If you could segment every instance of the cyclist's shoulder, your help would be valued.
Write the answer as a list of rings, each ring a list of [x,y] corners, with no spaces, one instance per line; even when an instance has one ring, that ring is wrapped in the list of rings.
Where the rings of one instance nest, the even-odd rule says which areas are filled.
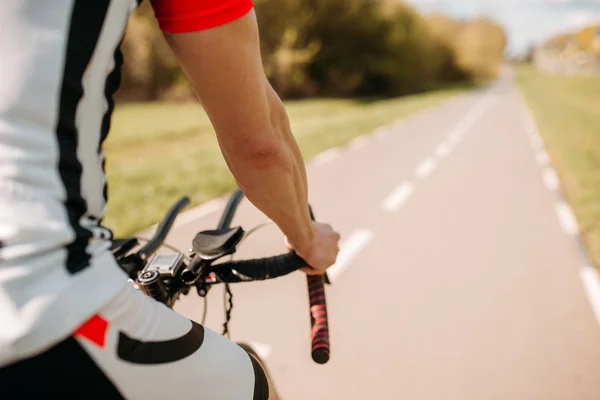
[[[171,33],[179,33],[188,32],[212,28],[225,24],[241,17],[249,12],[253,7],[253,0],[215,0],[209,1],[187,0],[150,0],[160,27],[164,31]]]

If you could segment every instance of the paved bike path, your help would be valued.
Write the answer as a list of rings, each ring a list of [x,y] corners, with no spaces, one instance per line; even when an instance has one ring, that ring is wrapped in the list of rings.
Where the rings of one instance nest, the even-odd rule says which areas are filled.
[[[309,356],[309,324],[305,277],[300,273],[268,282],[233,285],[235,306],[230,327],[234,339],[258,343],[284,400],[355,399],[446,399],[583,400],[600,398],[600,330],[580,281],[581,258],[574,238],[565,232],[565,221],[558,218],[556,196],[546,188],[527,135],[522,102],[509,76],[505,76],[491,87],[462,95],[444,104],[384,128],[342,150],[330,152],[309,165],[310,197],[318,217],[333,223],[343,236],[344,258],[348,262],[336,267],[333,285],[327,288],[333,358],[325,367],[314,364]],[[240,258],[278,254],[285,251],[277,229],[270,226],[247,238],[238,254]],[[196,231],[214,227],[219,215],[214,211],[175,228],[168,241],[185,249]],[[223,290],[215,288],[210,294],[207,326],[218,331],[223,320]],[[175,309],[199,321],[203,310],[202,300],[190,294]],[[265,220],[247,201],[240,209],[236,222],[247,228]]]

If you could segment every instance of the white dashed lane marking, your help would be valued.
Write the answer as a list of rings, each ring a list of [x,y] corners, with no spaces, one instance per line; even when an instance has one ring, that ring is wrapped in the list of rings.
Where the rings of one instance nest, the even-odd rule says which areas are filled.
[[[535,158],[537,162],[540,166],[545,166],[549,164],[550,163],[550,159],[548,153],[543,149],[538,149],[535,153]]]
[[[398,210],[410,197],[414,192],[414,186],[409,183],[403,183],[396,188],[382,203],[382,209],[387,212],[393,212]]]
[[[443,158],[450,154],[451,150],[451,146],[447,143],[443,142],[436,147],[435,152],[435,153],[438,157]]]
[[[432,158],[427,158],[417,166],[416,171],[416,173],[417,177],[422,179],[428,176],[434,171],[437,166],[437,165],[436,161]]]
[[[338,255],[336,263],[327,270],[329,276],[332,282],[335,280],[349,267],[353,260],[368,243],[372,240],[374,235],[370,230],[359,229],[356,230],[342,243],[340,251]]]

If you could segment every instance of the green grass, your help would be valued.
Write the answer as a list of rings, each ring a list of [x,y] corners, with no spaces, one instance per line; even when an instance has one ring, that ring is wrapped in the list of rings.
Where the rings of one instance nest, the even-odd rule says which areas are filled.
[[[593,77],[557,76],[545,74],[530,67],[521,67],[517,72],[517,79],[532,110],[553,162],[563,183],[565,194],[573,207],[581,228],[583,239],[596,265],[600,265],[600,76]]]
[[[171,204],[181,195],[190,195],[193,206],[235,190],[235,183],[221,155],[211,124],[200,106],[196,103],[180,104],[152,103],[139,104],[121,105],[116,109],[110,135],[105,146],[110,200],[108,206],[106,224],[120,235],[130,234],[156,223]],[[353,138],[411,113],[437,104],[451,96],[465,90],[464,86],[394,99],[365,101],[357,100],[317,99],[286,102],[294,134],[306,159],[326,149],[344,144]]]

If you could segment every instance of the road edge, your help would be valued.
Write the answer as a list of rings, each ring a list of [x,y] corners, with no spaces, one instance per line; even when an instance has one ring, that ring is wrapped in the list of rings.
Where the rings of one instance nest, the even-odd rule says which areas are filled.
[[[579,273],[583,288],[599,327],[600,327],[600,276],[597,269],[593,263],[581,236],[578,222],[574,217],[570,223],[574,228],[565,233],[574,240],[578,251],[580,260]],[[523,106],[523,122],[533,150],[536,157],[538,166],[542,169],[542,173],[549,168],[555,171],[551,158],[547,155],[546,146],[538,128],[534,115],[521,88],[518,83],[513,81],[517,93]],[[547,188],[555,197],[556,204],[561,206],[567,210],[570,215],[574,215],[573,211],[565,195],[560,177],[556,173],[557,184]],[[544,157],[537,157],[538,153]]]

